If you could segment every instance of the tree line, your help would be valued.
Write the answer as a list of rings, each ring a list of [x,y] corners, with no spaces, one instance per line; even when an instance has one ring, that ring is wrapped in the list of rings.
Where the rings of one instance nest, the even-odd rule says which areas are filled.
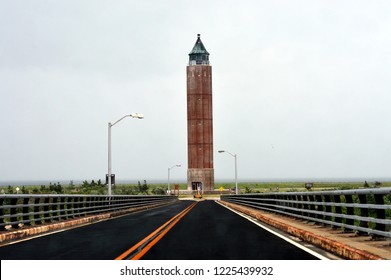
[[[4,194],[80,194],[103,195],[107,195],[107,185],[102,183],[101,179],[92,181],[85,180],[80,184],[75,184],[72,179],[68,185],[63,185],[59,182],[55,183],[50,183],[49,185],[31,186],[10,186],[1,188],[1,193]],[[125,184],[113,185],[112,189],[113,195],[147,195],[151,194],[156,195],[162,195],[166,194],[166,187],[163,185],[158,185],[152,186],[148,185],[145,179],[142,184],[139,180],[137,185],[131,184]]]

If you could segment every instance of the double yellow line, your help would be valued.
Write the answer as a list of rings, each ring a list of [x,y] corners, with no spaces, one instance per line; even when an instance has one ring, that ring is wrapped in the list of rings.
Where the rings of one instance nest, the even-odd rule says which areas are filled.
[[[123,253],[119,256],[114,259],[116,260],[122,260],[126,259],[131,260],[138,260],[148,252],[167,232],[193,208],[194,208],[197,202],[195,202],[189,206],[185,209],[176,215],[168,221],[146,237],[135,245]]]

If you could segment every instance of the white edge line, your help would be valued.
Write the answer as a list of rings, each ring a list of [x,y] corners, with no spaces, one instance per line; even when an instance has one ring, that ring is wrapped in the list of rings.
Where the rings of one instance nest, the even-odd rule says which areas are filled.
[[[298,243],[290,239],[279,233],[274,231],[271,229],[260,224],[261,221],[258,222],[253,220],[253,219],[246,215],[242,213],[216,201],[216,203],[241,216],[260,227],[275,235],[284,240],[299,248],[316,257],[322,260],[331,260],[327,258],[318,253],[313,251]]]

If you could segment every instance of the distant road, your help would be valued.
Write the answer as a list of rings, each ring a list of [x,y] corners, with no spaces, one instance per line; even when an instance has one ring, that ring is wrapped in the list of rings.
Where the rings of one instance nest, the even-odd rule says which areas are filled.
[[[250,259],[283,260],[297,260],[317,259],[316,257],[267,231],[213,201],[201,201],[193,205],[194,201],[181,201],[169,206],[131,214],[118,218],[52,234],[9,245],[0,247],[0,256],[2,260],[35,260],[111,260],[119,257],[128,258],[138,254],[141,259],[175,260],[225,260],[229,259],[246,260]],[[165,226],[161,226],[167,222]],[[139,243],[139,247],[135,245]]]

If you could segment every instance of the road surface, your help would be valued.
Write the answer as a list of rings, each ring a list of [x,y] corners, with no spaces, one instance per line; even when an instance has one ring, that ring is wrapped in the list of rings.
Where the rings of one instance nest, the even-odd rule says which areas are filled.
[[[131,214],[113,219],[55,233],[0,247],[0,259],[5,260],[102,260],[125,259],[177,260],[310,260],[318,259],[317,257],[284,240],[213,201],[178,201],[177,203],[167,206]]]

